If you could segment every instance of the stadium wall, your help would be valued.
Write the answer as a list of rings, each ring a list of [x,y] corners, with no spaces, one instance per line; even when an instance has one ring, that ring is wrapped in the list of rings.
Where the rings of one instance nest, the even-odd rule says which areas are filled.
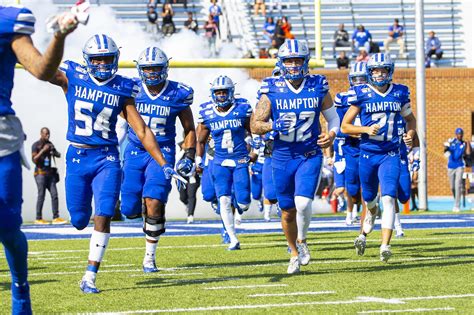
[[[449,138],[454,136],[454,132],[457,127],[463,128],[465,133],[465,139],[470,140],[473,134],[474,98],[474,69],[459,68],[427,69],[426,74],[427,145],[428,153],[428,196],[451,196],[447,174],[447,161],[444,156],[443,143]],[[348,88],[347,71],[327,70],[315,70],[316,73],[325,75],[329,82],[332,96]],[[399,69],[395,71],[394,81],[399,83],[409,85],[413,109],[416,115],[416,96],[415,69]],[[265,77],[271,75],[271,69],[249,69],[251,77],[260,80]]]

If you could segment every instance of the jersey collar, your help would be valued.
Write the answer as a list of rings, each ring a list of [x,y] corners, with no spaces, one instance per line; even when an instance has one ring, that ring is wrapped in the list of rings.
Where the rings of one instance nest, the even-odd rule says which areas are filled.
[[[99,86],[103,86],[106,85],[115,78],[116,74],[112,75],[112,77],[104,81],[99,81],[89,73],[88,72],[89,76],[94,83]]]
[[[142,83],[143,88],[145,92],[150,99],[155,100],[159,98],[164,92],[167,88],[169,81],[167,80],[166,79],[165,84],[159,93],[155,95],[152,95],[149,91],[146,85],[147,84]]]
[[[213,106],[212,107],[214,111],[216,114],[217,115],[222,116],[220,117],[225,117],[228,113],[232,112],[235,107],[235,101],[234,103],[228,110],[224,112],[220,112],[217,110],[215,105]]]
[[[393,84],[390,84],[390,85],[386,91],[387,92],[383,93],[380,92],[371,85],[369,84],[368,86],[377,94],[380,96],[385,97],[391,92],[393,88]]]
[[[295,89],[291,83],[288,80],[284,79],[288,88],[293,92],[293,93],[298,94],[302,91],[305,85],[306,81],[306,77],[305,77],[302,82],[298,89]]]

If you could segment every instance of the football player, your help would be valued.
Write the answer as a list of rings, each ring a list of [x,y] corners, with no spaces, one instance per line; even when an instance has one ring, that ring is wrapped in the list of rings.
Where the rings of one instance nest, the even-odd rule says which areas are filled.
[[[179,118],[184,130],[184,140],[183,147],[185,152],[183,157],[177,164],[177,173],[188,178],[194,171],[194,164],[196,137],[192,112],[190,107],[193,101],[193,89],[184,84],[168,80],[169,59],[164,52],[157,47],[151,46],[142,51],[137,61],[137,67],[140,78],[140,90],[135,99],[136,109],[153,133],[160,147],[167,162],[171,165],[175,165],[175,157],[176,119]],[[124,152],[123,181],[121,187],[121,213],[130,218],[142,217],[142,198],[145,198],[144,229],[146,244],[145,255],[143,261],[143,269],[144,273],[158,272],[155,260],[155,254],[160,236],[165,232],[165,209],[169,194],[172,188],[171,179],[166,177],[163,169],[146,150],[135,132],[129,127],[128,137],[129,143]]]
[[[360,198],[359,161],[359,151],[360,135],[354,136],[347,135],[339,131],[334,143],[335,160],[334,164],[335,190],[334,194],[341,197],[346,191],[349,197],[347,203],[346,225],[351,225],[356,221],[358,205]],[[367,71],[365,62],[357,62],[352,65],[348,76],[350,87],[352,87],[367,83]],[[345,114],[350,106],[347,102],[348,96],[348,92],[342,92],[335,95],[334,103],[341,122]]]
[[[251,194],[252,198],[257,202],[259,211],[262,212],[264,207],[262,197],[263,188],[262,177],[262,173],[264,161],[264,147],[262,137],[258,136],[253,136],[251,142],[250,140],[250,145],[254,154],[256,155],[256,162],[252,163],[250,168],[251,176]]]
[[[382,216],[382,243],[380,249],[380,260],[387,263],[392,254],[389,244],[394,226],[395,214],[395,204],[398,192],[398,187],[400,175],[400,141],[398,132],[399,122],[402,117],[406,121],[407,131],[403,136],[403,140],[407,146],[412,146],[412,141],[416,134],[416,121],[410,106],[410,95],[408,87],[404,85],[391,83],[395,65],[388,54],[376,53],[371,56],[367,64],[367,69],[369,84],[356,86],[349,91],[348,102],[351,106],[344,117],[341,127],[342,132],[352,135],[361,134],[359,169],[362,189],[362,194],[368,208],[362,226],[364,234],[368,234],[373,230],[377,209],[377,193],[380,185],[382,205],[384,210]],[[355,243],[358,252],[363,253],[365,249],[365,235],[361,234],[356,238]],[[358,114],[360,116],[361,126],[356,126],[354,122]]]
[[[262,135],[273,130],[279,133],[273,144],[272,163],[273,178],[278,202],[282,210],[282,226],[289,245],[291,249],[291,257],[287,272],[291,274],[300,272],[300,265],[307,265],[310,260],[310,253],[306,242],[308,230],[312,215],[312,203],[320,178],[322,159],[321,148],[330,147],[339,128],[339,119],[330,95],[328,83],[325,77],[320,75],[309,75],[308,68],[310,56],[308,47],[305,42],[297,40],[288,40],[279,48],[277,64],[281,72],[281,76],[266,78],[259,91],[260,95],[256,110],[253,116],[251,125],[253,133]],[[321,111],[328,123],[328,133],[320,132],[319,119]]]
[[[12,314],[32,314],[27,273],[27,240],[20,228],[22,221],[21,213],[22,195],[22,158],[23,142],[25,138],[21,123],[12,107],[11,97],[16,62],[22,64],[25,69],[38,79],[46,81],[54,76],[61,61],[66,37],[77,27],[78,22],[74,15],[64,13],[57,16],[58,28],[43,55],[34,46],[31,36],[34,32],[36,19],[30,10],[22,6],[0,6],[0,149],[0,210],[0,241],[3,245],[11,274]]]
[[[116,127],[118,115],[122,115],[133,129],[145,148],[162,168],[167,179],[176,174],[172,165],[166,161],[155,139],[155,135],[140,116],[135,107],[134,98],[140,89],[133,80],[118,75],[119,48],[111,38],[103,34],[96,34],[87,40],[83,49],[83,56],[87,65],[83,66],[73,61],[64,61],[56,75],[50,82],[61,87],[67,99],[69,120],[67,138],[71,142],[66,155],[66,204],[71,217],[71,224],[80,231],[88,225],[92,212],[91,202],[93,197],[95,202],[94,229],[91,236],[87,270],[80,283],[80,290],[85,293],[99,293],[95,283],[98,270],[110,238],[110,224],[120,192],[121,174]]]
[[[241,248],[235,232],[232,195],[234,195],[238,212],[242,212],[248,209],[250,202],[250,181],[248,169],[250,158],[245,139],[250,132],[250,117],[253,109],[245,98],[234,98],[235,85],[228,76],[219,76],[213,82],[211,88],[211,96],[212,100],[201,105],[198,120],[197,150],[196,163],[198,167],[202,169],[202,161],[204,153],[204,149],[208,136],[211,135],[215,143],[215,152],[213,163],[212,177],[218,202],[218,210],[231,241],[228,250],[237,250]]]

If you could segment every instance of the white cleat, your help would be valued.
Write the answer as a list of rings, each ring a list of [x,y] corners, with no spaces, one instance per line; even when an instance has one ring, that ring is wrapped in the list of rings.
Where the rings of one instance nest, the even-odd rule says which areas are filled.
[[[355,238],[354,245],[356,252],[356,254],[360,256],[363,256],[365,251],[366,245],[366,237],[362,234]]]
[[[292,256],[290,260],[289,265],[287,271],[288,274],[296,274],[300,272],[300,266],[299,257],[297,256]]]
[[[350,214],[346,215],[346,217],[345,222],[346,226],[352,226],[353,224],[353,222],[351,214]]]
[[[310,261],[310,257],[311,258],[309,249],[306,243],[297,243],[298,256],[300,264],[304,266],[308,265]]]
[[[402,238],[404,237],[404,233],[402,229],[396,229],[396,238]]]
[[[371,233],[373,231],[376,217],[376,213],[373,214],[368,210],[367,209],[365,218],[363,222],[363,231],[367,234]]]
[[[194,223],[194,219],[192,215],[191,215],[187,217],[187,224],[191,224]]]
[[[390,249],[390,245],[382,245],[380,248],[380,259],[381,261],[387,263],[390,258],[392,255],[392,253]]]

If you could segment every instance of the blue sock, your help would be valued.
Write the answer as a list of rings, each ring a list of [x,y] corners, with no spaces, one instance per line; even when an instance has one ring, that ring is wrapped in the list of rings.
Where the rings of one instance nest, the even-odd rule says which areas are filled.
[[[26,238],[23,232],[18,229],[10,230],[2,231],[0,237],[5,249],[5,253],[8,264],[9,265],[12,277],[12,314],[31,314],[31,306],[29,290],[29,286],[27,280],[27,255],[28,247]]]

